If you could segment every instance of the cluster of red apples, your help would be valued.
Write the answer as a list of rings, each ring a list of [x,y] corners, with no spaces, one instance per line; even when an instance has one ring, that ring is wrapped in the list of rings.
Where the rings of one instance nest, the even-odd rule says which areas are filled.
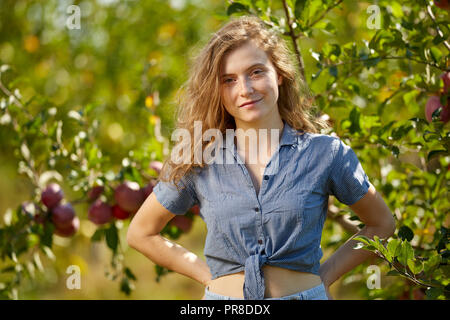
[[[103,200],[101,196],[105,188],[100,185],[95,186],[87,193],[87,199],[90,204],[88,212],[88,219],[96,225],[102,225],[111,222],[113,219],[122,220],[128,219],[136,213],[143,203],[152,192],[156,182],[153,178],[146,186],[141,188],[138,183],[130,181],[125,181],[117,186],[114,190],[114,203],[112,204]],[[80,226],[80,221],[75,212],[70,202],[64,201],[64,194],[60,186],[56,183],[50,183],[41,194],[41,201],[45,206],[50,214],[51,220],[55,227],[55,234],[64,237],[71,237],[77,232]],[[178,215],[169,223],[178,227],[184,232],[189,231],[192,225],[192,219],[185,216]],[[150,167],[159,174],[163,163],[157,161],[152,161]],[[197,205],[189,210],[197,215],[200,213]],[[42,222],[42,216],[37,215],[36,220]]]

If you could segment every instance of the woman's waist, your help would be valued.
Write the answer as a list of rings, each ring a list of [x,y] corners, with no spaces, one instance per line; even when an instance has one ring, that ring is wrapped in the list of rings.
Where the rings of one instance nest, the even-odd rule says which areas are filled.
[[[292,294],[312,288],[322,283],[320,276],[311,273],[292,270],[269,265],[264,265],[262,269],[265,285],[265,298],[272,297],[280,297]],[[222,276],[211,281],[208,286],[209,291],[219,294],[232,297],[243,298],[243,287],[245,279],[245,275],[244,271],[236,273]]]

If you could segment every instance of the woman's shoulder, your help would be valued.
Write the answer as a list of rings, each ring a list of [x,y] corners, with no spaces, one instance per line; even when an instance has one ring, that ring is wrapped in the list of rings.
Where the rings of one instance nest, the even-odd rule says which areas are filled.
[[[299,129],[299,145],[306,142],[309,146],[324,152],[328,150],[329,151],[333,151],[338,147],[341,142],[340,138],[337,136],[332,134],[328,134],[308,132],[303,132]]]

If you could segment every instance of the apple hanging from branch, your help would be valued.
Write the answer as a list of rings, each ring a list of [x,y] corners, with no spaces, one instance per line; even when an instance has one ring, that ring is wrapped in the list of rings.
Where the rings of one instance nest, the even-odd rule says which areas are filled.
[[[41,195],[41,202],[49,209],[51,209],[57,206],[63,198],[64,194],[59,184],[55,183],[51,183],[45,188]]]
[[[101,199],[97,199],[90,207],[88,213],[88,219],[97,225],[100,225],[108,223],[112,219],[113,215],[111,206],[107,203],[102,201]]]
[[[135,182],[126,181],[121,184],[115,189],[114,193],[114,197],[117,204],[124,210],[129,212],[134,213],[138,210],[144,201],[144,194],[141,190],[139,184]]]
[[[425,108],[425,113],[427,121],[431,123],[432,121],[432,115],[434,111],[440,108],[442,108],[440,115],[440,121],[444,122],[445,123],[449,121],[450,117],[449,105],[448,102],[446,106],[442,106],[439,96],[434,95],[428,98]]]

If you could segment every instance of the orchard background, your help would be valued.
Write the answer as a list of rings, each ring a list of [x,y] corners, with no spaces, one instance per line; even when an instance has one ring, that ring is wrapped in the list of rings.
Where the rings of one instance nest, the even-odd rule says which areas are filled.
[[[129,221],[156,181],[159,165],[170,153],[177,90],[187,78],[189,59],[230,16],[256,14],[285,37],[295,55],[300,77],[305,79],[315,99],[316,112],[330,121],[336,134],[354,149],[372,183],[383,196],[396,218],[397,230],[392,239],[362,239],[357,249],[374,251],[379,256],[359,266],[331,286],[331,293],[337,299],[449,299],[449,216],[450,136],[448,128],[449,112],[449,1],[252,0],[230,1],[209,0],[133,1],[102,0],[92,1],[45,1],[3,0],[0,5],[0,212],[0,299],[201,299],[204,288],[199,283],[155,265],[127,246],[125,238]],[[350,209],[331,198],[322,240],[325,259],[356,232],[361,223]],[[193,207],[185,216],[171,222],[161,233],[203,258],[203,245],[206,233],[205,225]],[[72,265],[80,272],[79,290],[68,279],[75,274]],[[373,267],[379,267],[380,278],[374,280]]]

